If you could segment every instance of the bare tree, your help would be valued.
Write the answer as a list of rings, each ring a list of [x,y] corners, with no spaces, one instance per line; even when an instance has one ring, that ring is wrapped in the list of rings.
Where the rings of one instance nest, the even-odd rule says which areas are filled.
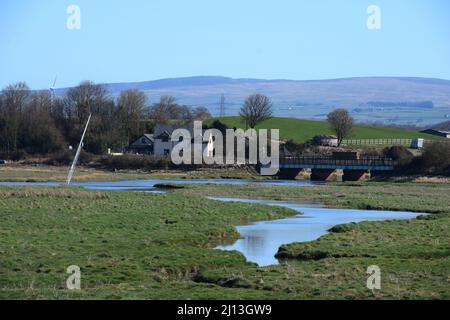
[[[117,103],[119,123],[121,128],[121,137],[124,145],[128,145],[137,135],[141,134],[141,120],[144,116],[146,107],[147,98],[144,92],[137,90],[129,90],[121,92]]]
[[[178,106],[179,110],[178,114],[181,119],[182,119],[187,123],[192,122],[192,119],[193,121],[195,115],[194,114],[192,108],[189,108],[191,107],[184,105]]]
[[[50,93],[46,91],[39,91],[31,94],[29,103],[27,105],[22,118],[22,124],[20,132],[22,148],[28,153],[46,153],[61,150],[65,144],[63,136],[57,127],[54,119],[51,114],[52,98]]]
[[[4,134],[5,143],[7,152],[13,151],[17,151],[19,139],[19,130],[21,123],[23,112],[29,100],[30,92],[29,88],[23,81],[12,85],[8,85],[5,89],[2,90],[0,99],[2,100],[0,113],[3,120],[4,125],[2,134]]]
[[[103,85],[95,84],[89,81],[81,82],[77,87],[69,89],[64,100],[66,107],[66,112],[68,122],[72,124],[69,128],[68,137],[69,142],[74,145],[78,143],[80,135],[83,130],[89,114],[93,114],[85,141],[87,151],[97,153],[101,153],[118,141],[117,119],[115,111],[115,104],[108,94],[107,90]]]
[[[336,135],[338,139],[338,145],[340,145],[343,139],[347,137],[352,133],[354,121],[347,110],[340,108],[342,109],[337,109],[331,112],[327,116],[327,120],[330,124],[331,128]]]
[[[248,127],[253,128],[259,123],[272,117],[272,104],[271,100],[267,96],[260,94],[255,94],[247,97],[239,113],[242,118],[245,122]]]
[[[200,120],[202,121],[206,119],[211,117],[209,110],[205,107],[200,106],[193,109],[193,116],[194,120]]]
[[[160,101],[154,104],[151,109],[151,116],[155,121],[156,123],[161,124],[167,123],[171,119],[175,119],[179,118],[180,114],[180,110],[179,106],[175,103],[176,100],[174,96],[165,95],[160,97]]]
[[[106,88],[99,84],[95,84],[89,81],[84,81],[77,86],[69,89],[66,95],[65,101],[68,115],[71,117],[75,117],[83,126],[87,119],[89,114],[100,115],[104,110],[105,103],[109,99]]]

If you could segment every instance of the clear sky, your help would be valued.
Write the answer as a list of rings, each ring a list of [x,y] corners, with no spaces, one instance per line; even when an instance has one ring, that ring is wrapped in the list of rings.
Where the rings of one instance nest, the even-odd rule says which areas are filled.
[[[412,76],[450,79],[450,1],[446,0],[187,0],[19,0],[0,0],[0,88],[15,81],[25,81],[34,89],[49,87],[57,73],[57,87],[71,86],[87,79],[97,82],[123,82],[142,81],[170,77],[205,75],[221,75],[237,78],[296,79],[319,79],[362,76]],[[73,3],[81,8],[81,30],[70,30],[66,27],[67,7]],[[366,25],[368,5],[377,4],[381,10],[381,30],[369,30]]]

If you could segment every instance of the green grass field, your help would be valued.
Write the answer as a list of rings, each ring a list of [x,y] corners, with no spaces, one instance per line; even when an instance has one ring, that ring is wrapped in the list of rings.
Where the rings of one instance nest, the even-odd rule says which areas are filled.
[[[416,183],[359,183],[307,188],[215,185],[193,186],[165,194],[151,194],[127,192],[89,191],[80,188],[0,187],[0,298],[7,299],[254,299],[450,299],[450,242],[448,236],[450,224],[450,194],[448,184]],[[283,246],[282,253],[289,259],[281,265],[260,268],[246,261],[240,253],[220,251],[210,249],[225,240],[230,241],[238,236],[234,226],[252,221],[272,219],[293,215],[293,211],[276,207],[253,204],[220,202],[204,199],[209,195],[219,195],[287,200],[318,201],[331,206],[355,208],[376,208],[435,212],[427,218],[404,221],[371,222],[345,225],[315,242]],[[366,267],[375,264],[382,268],[382,289],[374,292],[366,288]],[[70,291],[64,286],[67,278],[66,268],[74,264],[81,267],[81,290]],[[330,253],[321,259],[298,259],[299,254],[307,252],[312,256],[317,252]]]
[[[257,126],[257,129],[263,128],[270,129],[280,129],[280,137],[287,140],[291,139],[297,142],[304,142],[317,135],[332,134],[332,133],[327,122],[300,119],[290,118],[273,118],[263,122]],[[386,139],[390,138],[394,139],[423,138],[429,140],[440,140],[441,138],[431,135],[402,129],[382,127],[363,125],[355,125],[354,131],[351,137],[357,139]],[[225,117],[217,118],[231,128],[235,127],[240,128],[244,128],[245,126],[240,117],[234,116],[236,117]]]
[[[261,176],[254,168],[248,167],[212,168],[205,167],[194,170],[187,171],[179,170],[127,170],[111,171],[93,168],[83,167],[77,167],[76,173],[73,179],[74,182],[89,181],[108,181],[131,180],[168,179],[218,179],[222,178],[229,179],[268,179],[268,176]],[[0,182],[43,182],[52,181],[59,182],[66,181],[69,168],[66,166],[51,166],[39,165],[35,166],[19,165],[8,166],[0,166]]]

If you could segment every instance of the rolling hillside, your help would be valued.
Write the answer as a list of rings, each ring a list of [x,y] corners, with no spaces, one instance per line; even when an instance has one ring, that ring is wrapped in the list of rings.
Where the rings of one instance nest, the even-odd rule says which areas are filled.
[[[331,134],[332,133],[327,122],[300,119],[286,118],[273,118],[258,125],[257,128],[280,129],[281,138],[287,140],[291,139],[296,142],[304,142],[310,139],[316,135]],[[441,138],[432,135],[396,128],[392,128],[376,126],[362,125],[355,125],[354,133],[351,138],[364,139],[383,139],[394,138],[392,139],[423,138],[429,140],[441,140]],[[244,128],[244,124],[242,122],[240,117],[220,117],[222,118],[216,118],[230,127]]]
[[[190,77],[166,79],[129,83],[111,83],[106,85],[112,96],[117,97],[121,91],[129,89],[138,89],[144,91],[148,98],[149,105],[159,100],[161,95],[171,95],[177,98],[178,103],[193,106],[206,106],[214,116],[219,115],[221,93],[225,95],[225,116],[237,115],[246,96],[256,93],[261,93],[269,96],[274,104],[274,115],[278,117],[286,117],[319,120],[323,120],[329,111],[337,107],[344,107],[350,110],[354,118],[361,122],[389,124],[408,124],[418,126],[426,126],[450,119],[450,80],[402,77],[378,77],[350,78],[323,80],[276,80],[254,79],[238,79],[216,76]],[[59,96],[64,94],[68,88],[55,90]]]

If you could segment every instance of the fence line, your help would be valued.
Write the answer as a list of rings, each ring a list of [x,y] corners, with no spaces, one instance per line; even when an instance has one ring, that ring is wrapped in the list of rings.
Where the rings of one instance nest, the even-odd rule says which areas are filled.
[[[353,145],[396,145],[409,146],[413,143],[412,142],[413,139],[345,139],[347,140],[343,140],[341,145],[348,145],[346,146]]]
[[[398,163],[390,158],[374,157],[366,157],[359,159],[334,159],[328,156],[290,156],[286,157],[280,157],[280,164],[314,165],[331,165],[340,166],[344,165],[351,166],[394,166]]]
[[[412,146],[413,142],[416,139],[406,138],[408,139],[400,138],[397,138],[393,139],[344,139],[341,144],[342,146],[346,146],[369,145],[388,145],[409,146],[407,147]],[[443,142],[450,143],[450,139],[448,140],[428,140],[424,139],[422,143],[426,144],[434,142]]]

